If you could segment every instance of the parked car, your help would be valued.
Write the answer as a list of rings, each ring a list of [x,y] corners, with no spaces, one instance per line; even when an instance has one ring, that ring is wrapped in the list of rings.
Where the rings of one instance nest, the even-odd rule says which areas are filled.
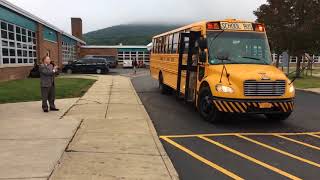
[[[106,60],[109,64],[109,68],[116,68],[118,64],[118,62],[116,58],[117,57],[111,56],[104,56],[92,55],[88,55],[84,58],[102,58],[106,59]]]
[[[109,63],[103,58],[84,58],[75,61],[68,64],[63,67],[62,71],[68,73],[68,74],[77,73],[98,73],[96,74],[108,73],[109,71]]]
[[[109,67],[112,68],[116,68],[118,64],[118,62],[115,57],[107,57],[106,59],[109,64]]]

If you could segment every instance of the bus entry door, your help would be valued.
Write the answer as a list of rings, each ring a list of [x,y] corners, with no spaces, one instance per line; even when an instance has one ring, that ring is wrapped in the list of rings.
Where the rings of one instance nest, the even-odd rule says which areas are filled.
[[[180,37],[179,50],[178,72],[177,85],[177,98],[181,98],[183,92],[185,102],[190,102],[195,100],[196,91],[197,77],[197,73],[198,57],[199,49],[197,43],[197,41],[200,37],[200,32],[196,32],[192,31],[191,32],[185,33],[181,33]]]

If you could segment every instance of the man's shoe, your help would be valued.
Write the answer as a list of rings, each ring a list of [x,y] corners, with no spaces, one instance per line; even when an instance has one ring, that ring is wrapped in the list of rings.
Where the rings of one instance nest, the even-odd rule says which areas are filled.
[[[50,108],[50,111],[59,111],[59,109],[55,108]]]
[[[42,110],[46,113],[50,112],[46,109]]]

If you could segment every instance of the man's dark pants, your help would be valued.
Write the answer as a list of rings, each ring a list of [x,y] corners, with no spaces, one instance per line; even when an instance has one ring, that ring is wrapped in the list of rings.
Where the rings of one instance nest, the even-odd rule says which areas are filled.
[[[44,110],[48,110],[48,106],[47,102],[49,102],[49,106],[54,109],[55,107],[55,102],[54,104],[55,98],[55,86],[50,86],[52,87],[41,87],[42,103],[42,109]]]

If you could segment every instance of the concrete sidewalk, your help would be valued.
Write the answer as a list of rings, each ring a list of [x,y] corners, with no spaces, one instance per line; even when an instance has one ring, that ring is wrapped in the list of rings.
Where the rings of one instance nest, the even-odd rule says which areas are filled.
[[[64,114],[78,99],[64,99],[62,100],[57,100],[56,105],[60,108],[60,112],[55,112],[43,113],[41,109],[41,102],[32,102],[5,104],[0,104],[0,179],[47,179],[51,174],[55,166],[61,157],[79,125],[79,121],[70,119],[60,119]]]
[[[81,120],[81,125],[58,165],[50,178],[52,180],[81,180],[120,179],[165,180],[178,179],[178,176],[170,160],[167,156],[161,144],[151,121],[133,87],[129,78],[120,76],[99,76],[98,81],[89,90],[68,112],[63,119],[77,119]]]

